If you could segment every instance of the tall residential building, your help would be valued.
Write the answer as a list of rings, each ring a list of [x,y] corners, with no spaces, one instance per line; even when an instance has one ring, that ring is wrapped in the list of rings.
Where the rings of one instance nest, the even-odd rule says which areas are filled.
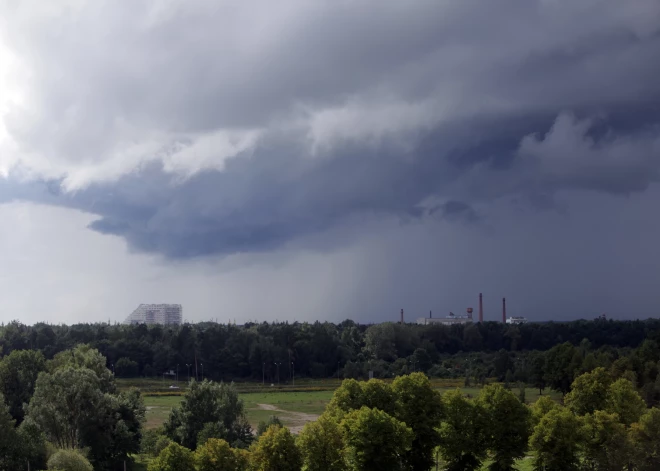
[[[140,304],[128,317],[125,321],[125,324],[163,324],[161,325],[173,324],[180,325],[182,322],[182,306],[179,304]]]

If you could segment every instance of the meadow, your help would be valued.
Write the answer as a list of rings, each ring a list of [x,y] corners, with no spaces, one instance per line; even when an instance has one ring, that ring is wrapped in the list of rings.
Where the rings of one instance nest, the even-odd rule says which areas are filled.
[[[288,384],[279,386],[257,383],[235,383],[241,398],[244,402],[248,420],[254,429],[260,421],[264,421],[273,415],[278,416],[286,426],[296,433],[308,422],[316,419],[323,411],[340,383],[335,379],[332,380],[306,380],[296,381],[296,385]],[[147,409],[146,418],[146,428],[155,428],[163,424],[167,419],[172,408],[179,404],[186,388],[187,383],[180,381],[176,390],[168,387],[174,383],[158,380],[124,380],[118,379],[119,388],[137,387],[142,391]],[[461,380],[449,380],[433,379],[432,382],[435,389],[443,392],[457,388],[470,397],[477,397],[480,387],[464,387]],[[533,403],[540,397],[537,389],[525,388],[526,402]],[[554,391],[547,390],[543,393],[556,400],[560,399],[560,394]],[[519,392],[515,387],[514,392]]]

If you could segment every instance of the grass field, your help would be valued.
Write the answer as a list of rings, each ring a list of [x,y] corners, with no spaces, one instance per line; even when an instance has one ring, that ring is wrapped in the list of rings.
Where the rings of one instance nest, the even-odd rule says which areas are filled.
[[[276,415],[296,434],[306,422],[313,420],[322,413],[339,383],[335,381],[326,380],[324,381],[298,381],[295,388],[291,386],[273,387],[252,383],[237,383],[236,385],[244,402],[248,420],[254,428],[261,421],[267,420],[269,416]],[[147,407],[147,428],[154,428],[163,424],[167,419],[172,408],[178,405],[186,387],[181,383],[181,389],[170,390],[164,387],[160,380],[119,380],[119,388],[138,387],[143,391],[145,403]],[[442,392],[456,388],[459,383],[455,380],[434,380],[433,384],[436,389]],[[539,398],[538,389],[526,388],[526,399],[529,404],[535,402]],[[481,389],[475,387],[461,387],[462,393],[475,398]],[[545,394],[558,401],[561,394],[547,390]]]

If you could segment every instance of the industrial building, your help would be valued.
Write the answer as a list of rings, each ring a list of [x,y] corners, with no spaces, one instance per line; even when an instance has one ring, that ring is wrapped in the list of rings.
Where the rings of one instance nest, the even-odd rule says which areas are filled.
[[[127,318],[124,323],[127,324],[154,324],[169,325],[174,324],[179,326],[182,322],[182,305],[178,304],[140,304]]]
[[[431,312],[428,318],[426,317],[418,318],[416,322],[417,324],[424,325],[438,324],[441,325],[451,325],[471,323],[473,322],[472,315],[472,310],[470,307],[466,315],[455,315],[452,311],[448,316],[444,317],[437,318],[433,318]]]
[[[511,316],[506,319],[506,323],[509,324],[523,324],[527,323],[527,319],[525,317],[515,316]]]

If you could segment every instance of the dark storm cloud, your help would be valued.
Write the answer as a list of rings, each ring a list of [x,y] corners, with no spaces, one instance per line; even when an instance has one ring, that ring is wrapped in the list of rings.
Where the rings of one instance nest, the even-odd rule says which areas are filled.
[[[433,2],[289,2],[246,4],[207,2],[170,3],[160,9],[145,0],[124,8],[114,2],[93,2],[50,23],[41,17],[6,24],[8,43],[22,55],[33,74],[30,109],[13,109],[5,123],[19,150],[27,155],[19,163],[53,177],[47,191],[19,190],[12,196],[82,209],[100,216],[91,229],[123,237],[134,250],[157,253],[173,258],[270,250],[292,243],[301,237],[365,218],[393,216],[405,221],[433,217],[471,222],[486,213],[490,200],[508,198],[527,201],[535,208],[552,208],[557,190],[572,189],[624,194],[643,191],[660,177],[660,5],[655,0],[539,1],[524,0]],[[220,141],[232,149],[215,151],[217,133],[230,133]],[[257,137],[240,140],[249,131]]]

